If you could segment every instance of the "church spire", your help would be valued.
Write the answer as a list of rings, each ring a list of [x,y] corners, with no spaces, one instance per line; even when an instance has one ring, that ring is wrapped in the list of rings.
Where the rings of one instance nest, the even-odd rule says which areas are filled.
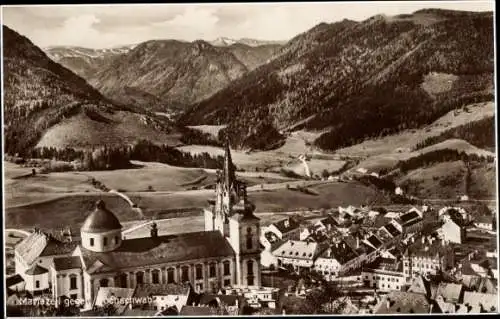
[[[224,161],[223,174],[224,182],[228,188],[232,188],[231,187],[235,181],[235,175],[234,166],[232,162],[232,160],[229,142],[229,138],[227,137],[226,136],[225,147],[225,154]]]

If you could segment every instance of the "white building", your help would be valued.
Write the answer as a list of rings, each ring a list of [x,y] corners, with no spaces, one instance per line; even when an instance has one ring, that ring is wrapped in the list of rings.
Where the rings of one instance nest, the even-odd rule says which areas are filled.
[[[461,244],[465,239],[465,230],[451,218],[445,218],[444,224],[438,229],[438,233],[441,239],[448,243],[456,243]]]
[[[321,253],[315,261],[314,264],[314,269],[319,273],[323,275],[326,280],[333,280],[342,275],[352,270],[360,268],[365,260],[365,254],[360,254],[357,252],[345,242],[340,242],[332,245]]]
[[[396,291],[401,291],[406,283],[406,279],[403,273],[402,263],[392,258],[384,258],[380,257],[374,262],[363,267],[362,276],[363,282],[366,287],[377,289],[377,291],[385,292]]]
[[[289,240],[282,245],[278,247],[273,251],[273,255],[277,258],[278,262],[278,266],[292,265],[297,272],[303,269],[310,269],[314,266],[314,261],[316,258],[322,251],[325,247],[315,242],[305,241],[301,241]]]

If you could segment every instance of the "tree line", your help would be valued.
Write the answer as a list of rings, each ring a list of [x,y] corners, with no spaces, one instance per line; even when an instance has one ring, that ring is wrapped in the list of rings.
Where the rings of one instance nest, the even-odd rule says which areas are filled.
[[[424,148],[444,141],[448,139],[456,138],[465,140],[471,144],[481,148],[495,149],[495,126],[494,117],[488,117],[481,120],[465,124],[448,130],[436,136],[432,136],[418,143],[414,148],[414,150],[419,150]]]
[[[429,165],[436,163],[447,162],[461,160],[465,162],[488,162],[490,163],[494,161],[494,157],[490,156],[481,156],[477,154],[473,153],[469,154],[464,151],[460,152],[456,150],[448,149],[441,149],[422,154],[403,161],[399,161],[396,167],[400,169],[401,172],[405,173],[412,170]]]
[[[196,167],[214,169],[221,169],[224,161],[224,157],[219,155],[214,157],[207,153],[195,154],[180,151],[173,147],[166,145],[158,145],[146,140],[141,140],[131,146],[106,146],[89,150],[77,150],[68,147],[63,149],[58,149],[54,147],[46,147],[34,148],[25,155],[29,158],[48,159],[66,162],[74,162],[73,170],[104,170],[121,169],[133,167],[130,161],[158,162],[174,166],[187,167]]]

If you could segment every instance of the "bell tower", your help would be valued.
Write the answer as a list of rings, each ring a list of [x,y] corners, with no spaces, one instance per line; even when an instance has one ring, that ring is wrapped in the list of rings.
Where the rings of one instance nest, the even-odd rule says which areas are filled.
[[[210,207],[204,210],[205,220],[205,231],[218,230],[226,237],[229,237],[229,220],[232,214],[232,208],[239,198],[238,189],[240,183],[236,180],[235,167],[232,161],[231,153],[228,139],[226,139],[225,146],[225,151],[223,168],[222,172],[217,170],[217,179],[215,187],[215,200],[209,201]]]

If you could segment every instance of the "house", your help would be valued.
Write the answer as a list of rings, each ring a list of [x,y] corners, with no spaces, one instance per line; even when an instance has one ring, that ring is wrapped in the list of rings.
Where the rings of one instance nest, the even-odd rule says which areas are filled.
[[[359,254],[349,245],[344,241],[332,245],[322,252],[314,262],[314,269],[318,272],[323,275],[326,280],[332,280],[345,273],[361,267],[364,260],[364,255]]]
[[[158,311],[163,311],[171,307],[175,307],[179,313],[184,305],[192,304],[194,297],[194,292],[189,282],[183,283],[152,284],[151,283],[141,284],[137,286],[134,293],[134,297],[138,300],[144,300],[151,297],[152,303],[147,306]]]
[[[397,290],[398,291],[402,290],[406,282],[403,272],[402,262],[395,260],[397,259],[379,257],[375,261],[364,266],[362,271],[362,275],[364,286],[367,287],[377,289],[377,291],[388,292]]]
[[[298,240],[300,237],[300,223],[293,218],[287,218],[274,223],[268,226],[267,230],[272,233],[276,235],[279,239],[284,240]]]
[[[409,292],[393,291],[382,297],[378,303],[374,306],[373,313],[376,314],[426,314],[430,313],[431,309],[431,305],[425,295]]]
[[[65,240],[57,238],[52,234],[35,229],[32,233],[21,241],[14,249],[15,261],[15,272],[24,278],[26,282],[26,289],[41,289],[36,287],[36,280],[40,281],[37,286],[49,288],[49,280],[52,276],[49,272],[53,265],[53,261],[55,257],[70,256],[78,244],[77,240]],[[27,283],[33,280],[33,275],[27,274],[27,272],[43,272],[48,274],[45,276],[38,274],[35,282]]]
[[[403,231],[404,234],[413,233],[415,233],[423,229],[423,223],[422,212],[415,208],[412,208],[412,209],[405,213],[399,216],[397,220],[396,220],[401,227]]]
[[[292,265],[295,271],[299,271],[303,269],[309,269],[313,267],[314,261],[318,255],[322,252],[325,247],[321,244],[307,240],[305,241],[289,240],[277,248],[273,251],[273,255],[277,258],[278,262],[278,266]]]
[[[403,257],[403,271],[408,280],[412,277],[429,274],[434,275],[441,269],[446,270],[454,264],[454,253],[452,248],[441,241],[441,242],[428,237],[422,237],[421,242],[414,243],[407,248]]]
[[[458,219],[450,218],[445,218],[444,223],[437,231],[441,239],[448,243],[455,243],[460,244],[465,241],[466,233],[466,228],[461,225],[464,225],[456,220]]]
[[[494,217],[489,215],[479,215],[481,216],[476,216],[474,219],[474,223],[476,227],[486,230],[494,231],[493,226],[493,221]]]

